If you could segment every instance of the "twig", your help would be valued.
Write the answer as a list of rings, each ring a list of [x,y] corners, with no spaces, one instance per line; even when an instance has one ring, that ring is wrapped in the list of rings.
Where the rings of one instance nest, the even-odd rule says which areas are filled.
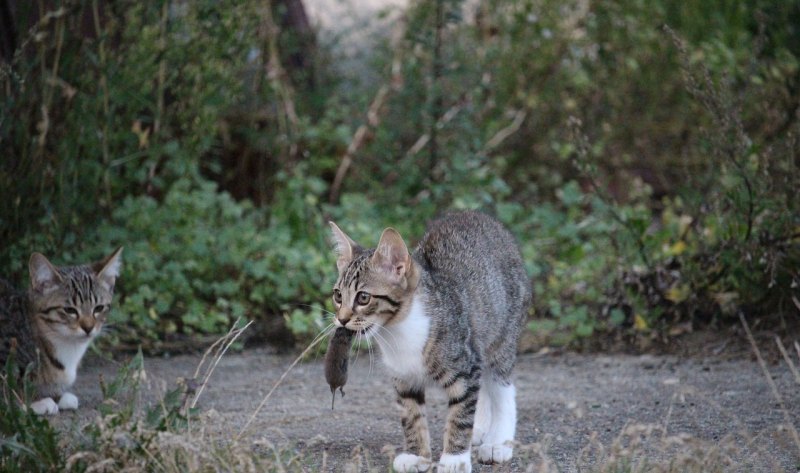
[[[279,126],[287,136],[292,137],[297,135],[298,118],[294,101],[295,93],[287,74],[281,63],[278,45],[279,26],[274,22],[271,3],[267,2],[262,11],[263,27],[262,31],[265,37],[268,56],[265,66],[266,76],[279,99],[283,109],[284,113],[278,115]],[[288,158],[293,159],[297,153],[297,143],[290,143],[288,151]]]
[[[389,92],[389,87],[384,84],[379,89],[371,104],[367,113],[367,123],[359,126],[350,142],[337,170],[329,195],[329,202],[334,203],[338,200],[340,189],[346,174],[352,164],[355,154],[364,144],[367,140],[369,131],[377,126],[380,122],[379,117],[379,113],[385,102]]]
[[[517,110],[511,123],[511,124],[498,131],[493,137],[488,140],[485,146],[485,151],[490,151],[498,146],[509,137],[518,131],[527,116],[527,112],[524,110]]]
[[[445,24],[444,15],[444,0],[434,0],[435,4],[435,19],[433,45],[430,84],[429,88],[430,104],[430,127],[428,133],[430,137],[428,172],[432,171],[438,159],[438,142],[439,116],[442,112],[443,104],[443,92],[441,88],[443,72],[442,47],[442,35]]]
[[[776,343],[790,370],[793,374],[795,378],[795,382],[800,385],[800,374],[794,364],[788,353],[785,348],[779,336],[776,335],[775,338]]]
[[[405,34],[406,22],[403,17],[398,23],[398,27],[394,31],[391,43],[394,51],[390,73],[389,83],[381,86],[370,104],[367,113],[367,121],[358,127],[352,138],[338,167],[329,194],[329,203],[334,204],[338,201],[342,186],[347,173],[352,165],[356,154],[368,141],[371,135],[370,131],[378,127],[381,121],[381,114],[390,92],[398,90],[402,87],[403,81],[401,72],[402,60],[404,50],[399,46]]]
[[[410,157],[420,152],[427,144],[431,139],[431,134],[425,133],[419,137],[408,151],[406,152],[405,157]],[[463,104],[459,103],[450,108],[439,120],[434,127],[440,128],[448,123],[460,112],[463,107]]]
[[[757,358],[758,362],[771,389],[773,394],[781,409],[787,428],[790,432],[794,442],[800,453],[800,437],[794,425],[783,400],[763,358],[742,311],[740,310],[738,314],[749,341]]]
[[[298,356],[275,383],[259,404],[255,410],[236,436],[234,441],[238,441],[249,427],[252,422],[264,406],[278,386],[281,384],[288,374],[298,362],[302,359],[318,344],[326,337],[318,337]]]

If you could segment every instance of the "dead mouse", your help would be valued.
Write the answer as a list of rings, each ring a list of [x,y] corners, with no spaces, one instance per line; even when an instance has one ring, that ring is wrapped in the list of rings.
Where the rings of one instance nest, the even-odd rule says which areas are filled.
[[[335,391],[338,387],[344,397],[343,387],[347,381],[348,359],[353,336],[355,332],[343,327],[338,327],[331,338],[328,347],[325,357],[325,377],[330,387],[332,394],[332,401],[331,408],[334,409]]]

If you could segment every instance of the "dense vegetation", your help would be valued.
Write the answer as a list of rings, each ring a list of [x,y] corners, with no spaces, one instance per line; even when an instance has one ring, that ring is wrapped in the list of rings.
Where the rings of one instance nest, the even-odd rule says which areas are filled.
[[[537,296],[530,327],[555,343],[578,343],[607,331],[644,338],[674,334],[698,324],[726,324],[740,310],[780,327],[797,322],[800,305],[800,155],[800,6],[797,2],[709,0],[684,1],[487,0],[474,9],[454,0],[417,2],[382,35],[360,37],[357,55],[338,47],[340,36],[322,36],[315,47],[281,24],[284,11],[256,2],[198,0],[193,2],[65,0],[42,12],[38,2],[17,2],[18,18],[33,25],[20,33],[18,52],[0,68],[0,268],[20,286],[26,283],[27,257],[35,249],[62,265],[96,258],[123,244],[125,265],[114,316],[116,341],[157,351],[169,343],[222,332],[238,317],[282,322],[299,337],[315,334],[323,325],[334,269],[325,222],[330,218],[364,244],[374,244],[383,226],[392,225],[413,242],[428,219],[445,209],[476,208],[495,215],[512,229],[520,241]]]

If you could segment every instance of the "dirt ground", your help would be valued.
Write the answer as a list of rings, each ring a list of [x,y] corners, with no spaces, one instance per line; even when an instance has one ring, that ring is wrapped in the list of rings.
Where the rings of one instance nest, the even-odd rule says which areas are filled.
[[[800,452],[786,426],[786,418],[758,364],[747,356],[734,359],[667,356],[591,355],[552,353],[521,354],[516,369],[518,416],[517,440],[523,447],[516,449],[513,464],[493,467],[475,465],[474,471],[526,471],[530,465],[549,465],[551,471],[586,471],[608,462],[610,456],[628,453],[648,458],[651,463],[669,461],[689,454],[710,459],[714,454],[730,463],[723,471],[798,471]],[[335,410],[331,411],[329,389],[324,379],[321,359],[300,363],[290,372],[255,419],[247,434],[254,440],[261,439],[306,454],[311,462],[308,471],[322,471],[323,455],[327,471],[341,471],[359,445],[372,466],[387,472],[392,448],[400,449],[402,433],[389,379],[382,370],[378,355],[362,351],[353,361],[344,399],[337,397]],[[278,354],[266,347],[227,355],[220,362],[200,400],[199,407],[212,415],[208,428],[222,440],[238,432],[296,355]],[[80,372],[74,391],[82,401],[78,413],[60,413],[57,424],[71,429],[96,417],[93,408],[100,401],[99,374],[110,380],[120,364],[89,355]],[[170,358],[146,358],[147,387],[153,397],[180,377],[191,378],[201,357],[184,355]],[[773,362],[768,369],[788,411],[789,421],[799,426],[800,391],[790,370],[784,362]],[[427,408],[435,457],[441,452],[446,400],[441,391],[429,389]],[[614,450],[615,441],[627,451]]]

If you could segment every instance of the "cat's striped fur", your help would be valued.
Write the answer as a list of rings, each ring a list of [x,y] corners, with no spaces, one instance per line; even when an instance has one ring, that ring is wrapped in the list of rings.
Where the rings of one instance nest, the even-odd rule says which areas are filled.
[[[20,374],[29,368],[36,389],[37,399],[30,407],[39,414],[55,414],[61,409],[75,409],[78,405],[77,397],[66,390],[75,382],[79,363],[90,343],[100,332],[105,321],[112,301],[114,286],[120,270],[121,247],[102,261],[88,265],[55,268],[42,254],[34,253],[29,262],[31,285],[27,293],[17,292],[6,283],[0,284],[0,366],[4,366],[9,356],[13,351]]]
[[[439,471],[471,471],[470,444],[478,445],[478,460],[485,463],[498,463],[510,460],[516,420],[516,413],[511,373],[515,362],[517,343],[531,299],[530,285],[517,245],[508,231],[492,218],[477,212],[451,213],[431,224],[412,256],[398,233],[390,228],[385,230],[376,249],[363,249],[331,222],[337,248],[339,277],[333,289],[337,324],[373,337],[380,347],[384,364],[393,376],[405,439],[405,451],[396,457],[393,465],[396,471],[426,471],[432,463],[429,432],[423,409],[426,385],[435,384],[444,389],[449,399],[442,454],[439,461]]]

